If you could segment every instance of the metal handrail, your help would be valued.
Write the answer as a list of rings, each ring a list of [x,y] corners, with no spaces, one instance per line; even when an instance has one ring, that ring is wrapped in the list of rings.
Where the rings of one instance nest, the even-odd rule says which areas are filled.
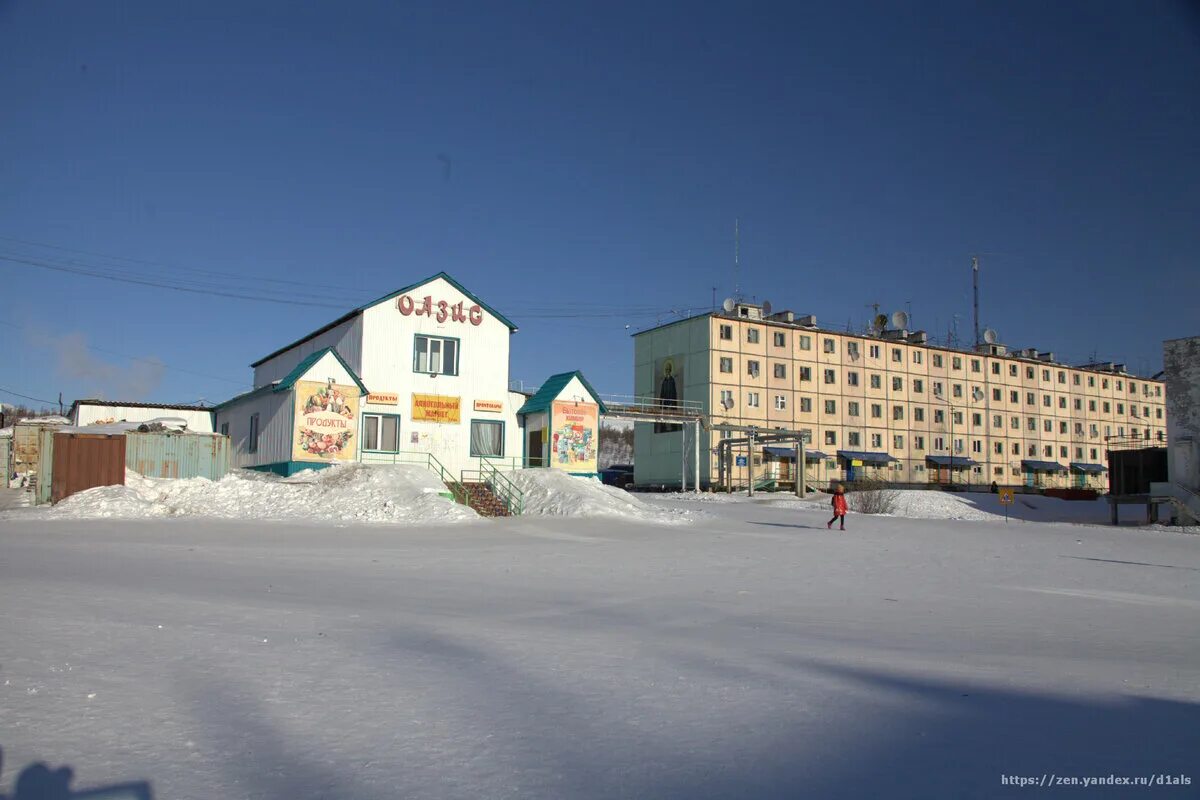
[[[515,516],[523,514],[524,502],[524,492],[515,485],[508,477],[504,475],[493,465],[481,459],[481,473],[485,482],[496,496],[503,502],[511,515]]]
[[[363,462],[421,465],[436,473],[451,492],[456,502],[466,506],[472,509],[470,494],[462,484],[432,453],[407,451],[399,451],[395,453],[362,453]]]

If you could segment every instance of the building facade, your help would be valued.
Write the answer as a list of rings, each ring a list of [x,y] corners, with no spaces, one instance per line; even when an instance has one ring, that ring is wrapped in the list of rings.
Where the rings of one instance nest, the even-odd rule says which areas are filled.
[[[477,464],[479,458],[521,458],[523,442],[515,414],[527,397],[508,390],[510,339],[517,327],[443,272],[361,306],[254,363],[254,390],[216,406],[217,431],[230,435],[235,465],[286,473],[347,460],[387,463],[403,453],[431,454],[455,476]]]
[[[876,478],[894,482],[1104,487],[1106,437],[1139,438],[1158,446],[1166,446],[1165,384],[1127,374],[1121,365],[1098,364],[1075,367],[1057,362],[1052,354],[1027,350],[1009,353],[999,344],[984,345],[979,352],[928,345],[924,332],[884,331],[877,336],[821,330],[814,319],[783,312],[767,316],[759,306],[738,303],[729,313],[708,313],[635,334],[635,393],[641,396],[673,395],[677,400],[698,401],[712,424],[804,431],[811,437],[805,473],[811,482]],[[693,446],[680,431],[639,424],[635,442],[635,481],[640,485],[675,484]],[[782,477],[795,467],[762,448],[734,464],[730,478],[736,486],[774,471]],[[702,484],[714,485],[719,472],[714,449],[719,437],[739,434],[705,430],[700,441]]]
[[[112,401],[96,399],[81,399],[74,402],[68,415],[73,426],[101,425],[119,422],[146,422],[162,418],[172,418],[182,421],[188,431],[196,433],[214,433],[213,409],[199,406]]]

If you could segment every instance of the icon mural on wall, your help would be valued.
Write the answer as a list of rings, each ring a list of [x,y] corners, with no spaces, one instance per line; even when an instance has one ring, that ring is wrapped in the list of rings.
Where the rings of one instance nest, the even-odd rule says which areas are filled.
[[[678,407],[682,399],[683,375],[682,365],[683,357],[678,355],[661,358],[657,360],[655,366],[655,401],[662,408],[668,408]],[[681,425],[660,422],[654,424],[654,433],[673,432],[683,430]]]
[[[360,391],[356,386],[336,384],[332,379],[325,382],[297,381],[295,388],[295,408],[292,459],[298,461],[353,461],[355,457],[358,414]]]
[[[553,405],[552,436],[550,457],[552,467],[571,472],[593,473],[597,471],[598,417],[598,408],[597,404],[555,401]]]

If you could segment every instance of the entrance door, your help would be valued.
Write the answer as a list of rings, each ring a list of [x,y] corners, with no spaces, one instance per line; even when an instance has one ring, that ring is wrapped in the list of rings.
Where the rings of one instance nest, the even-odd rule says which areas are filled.
[[[856,468],[853,463],[848,461],[846,468],[846,479],[848,482],[852,482],[856,480]]]
[[[527,435],[526,454],[526,466],[531,467],[539,467],[544,466],[542,455],[542,438],[544,431],[540,429],[529,431]]]
[[[1025,486],[1030,488],[1035,487],[1036,483],[1036,477],[1034,471],[1026,471],[1024,474],[1024,478]]]

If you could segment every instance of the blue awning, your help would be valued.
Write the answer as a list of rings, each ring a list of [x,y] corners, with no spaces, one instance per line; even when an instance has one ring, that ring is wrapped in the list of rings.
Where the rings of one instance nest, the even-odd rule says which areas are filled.
[[[785,459],[794,460],[795,454],[795,447],[773,446],[764,446],[764,452],[775,457]],[[805,461],[815,461],[825,459],[826,455],[818,451],[805,449]]]
[[[886,453],[837,450],[837,456],[849,461],[856,460],[872,464],[886,464],[894,461],[898,461],[898,459]]]
[[[1079,462],[1071,462],[1070,465],[1071,469],[1080,472],[1087,473],[1098,474],[1108,471],[1104,465]]]
[[[1030,471],[1057,472],[1066,472],[1067,468],[1055,462],[1042,461],[1036,460],[1022,460],[1021,464],[1024,469]]]
[[[977,465],[977,462],[967,457],[959,456],[937,455],[927,455],[925,460],[939,467],[949,467],[955,469],[960,468],[973,467]]]

